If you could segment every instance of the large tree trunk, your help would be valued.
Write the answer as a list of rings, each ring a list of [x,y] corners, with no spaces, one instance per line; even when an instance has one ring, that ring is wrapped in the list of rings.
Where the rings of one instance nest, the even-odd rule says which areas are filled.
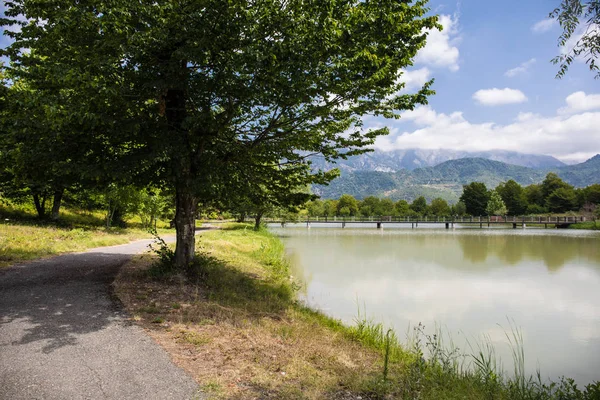
[[[35,207],[39,218],[44,218],[45,216],[45,204],[46,200],[45,196],[41,196],[41,199],[39,194],[33,194],[33,198]]]
[[[183,185],[176,188],[176,210],[175,221],[176,235],[175,266],[179,269],[185,269],[189,268],[194,259],[195,253],[195,217],[197,204],[197,200],[190,191],[190,188]]]
[[[59,213],[62,199],[64,191],[62,188],[57,190],[54,193],[52,210],[51,211],[51,218],[56,221],[59,217]]]

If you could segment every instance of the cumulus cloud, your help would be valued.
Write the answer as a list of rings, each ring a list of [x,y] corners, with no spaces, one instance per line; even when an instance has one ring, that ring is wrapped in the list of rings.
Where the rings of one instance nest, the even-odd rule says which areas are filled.
[[[532,26],[531,30],[535,33],[544,33],[552,29],[557,23],[557,21],[553,19],[549,18],[548,18],[540,21],[539,21]]]
[[[491,106],[521,103],[525,102],[529,99],[519,90],[507,88],[502,89],[494,88],[492,89],[486,89],[480,90],[473,94],[473,99],[477,101],[480,105]]]
[[[523,74],[527,73],[529,69],[532,65],[536,63],[536,60],[537,59],[533,58],[523,63],[517,67],[510,69],[504,73],[505,76],[510,78]]]
[[[455,44],[459,41],[458,32],[458,16],[440,15],[439,22],[443,27],[442,32],[436,29],[428,31],[427,42],[425,47],[419,51],[415,60],[416,63],[439,68],[447,68],[454,72],[459,70],[459,51]]]
[[[587,95],[584,91],[580,91],[569,95],[566,99],[567,106],[558,110],[559,114],[570,114],[593,110],[600,109],[600,94],[593,94]]]
[[[397,79],[401,82],[405,83],[405,90],[411,90],[420,89],[425,83],[431,79],[431,71],[426,67],[414,70],[401,70],[401,76]]]
[[[502,125],[491,122],[483,123],[473,123],[466,119],[461,111],[449,114],[436,112],[429,106],[421,106],[412,111],[405,112],[400,120],[390,127],[391,135],[378,138],[375,148],[386,150],[419,148],[428,149],[444,149],[474,151],[482,151],[498,149],[540,154],[550,154],[566,162],[580,162],[600,153],[600,112],[586,111],[571,115],[563,114],[548,117],[530,113],[520,113],[512,123]],[[417,129],[410,131],[402,130],[402,121],[411,121]],[[571,97],[570,104],[581,104],[575,101],[580,96],[575,93],[576,97]]]

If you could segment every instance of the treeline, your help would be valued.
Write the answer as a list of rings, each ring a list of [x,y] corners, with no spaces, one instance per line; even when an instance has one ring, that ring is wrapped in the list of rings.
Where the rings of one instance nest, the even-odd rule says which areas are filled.
[[[435,198],[429,204],[423,195],[410,202],[403,200],[395,202],[387,198],[382,199],[372,196],[359,200],[348,194],[342,195],[339,199],[315,200],[307,203],[306,208],[308,216],[341,217],[355,216],[360,217],[387,216],[463,216],[508,215],[512,216],[554,213],[579,212],[597,216],[600,209],[600,184],[591,185],[585,188],[575,188],[565,182],[554,173],[549,173],[542,183],[523,187],[513,180],[502,183],[494,189],[488,189],[484,183],[474,182],[463,186],[463,191],[459,202],[452,204],[441,198]]]

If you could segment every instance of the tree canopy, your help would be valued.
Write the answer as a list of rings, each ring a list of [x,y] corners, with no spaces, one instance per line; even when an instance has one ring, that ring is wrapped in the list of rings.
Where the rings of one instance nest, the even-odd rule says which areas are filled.
[[[600,78],[600,69],[597,63],[597,59],[600,54],[600,0],[562,0],[560,6],[553,11],[550,16],[558,21],[563,31],[558,40],[558,43],[561,48],[561,54],[553,59],[553,63],[559,65],[558,78],[562,78],[567,72],[571,64],[578,58],[583,58],[588,65],[590,70],[596,74],[596,78]]]
[[[399,119],[400,112],[427,102],[432,80],[415,93],[403,92],[402,72],[425,44],[427,30],[438,28],[436,16],[426,16],[426,1],[408,2],[327,0],[315,2],[301,0],[283,1],[140,1],[54,1],[51,8],[41,1],[18,0],[8,3],[2,25],[21,25],[11,35],[15,42],[1,53],[11,59],[7,71],[14,82],[25,79],[30,87],[43,89],[56,96],[68,94],[67,116],[80,124],[78,131],[64,130],[70,134],[102,139],[97,142],[110,147],[82,148],[88,158],[96,159],[110,171],[135,181],[175,188],[177,243],[174,263],[185,268],[194,259],[194,221],[197,202],[227,196],[231,180],[238,182],[243,171],[263,170],[294,177],[304,184],[323,183],[333,177],[311,170],[306,158],[319,153],[327,160],[363,153],[378,135],[387,134],[387,128],[364,129],[361,117],[367,114]]]

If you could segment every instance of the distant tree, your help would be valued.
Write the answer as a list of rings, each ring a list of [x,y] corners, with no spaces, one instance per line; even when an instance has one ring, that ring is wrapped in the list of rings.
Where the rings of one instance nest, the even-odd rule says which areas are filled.
[[[575,191],[572,187],[560,187],[553,191],[548,197],[546,201],[546,205],[549,211],[557,213],[561,213],[577,209],[577,199]]]
[[[555,64],[559,64],[559,70],[557,74],[557,78],[562,78],[567,72],[570,65],[578,58],[584,58],[590,70],[596,73],[596,78],[600,78],[600,70],[596,60],[600,54],[600,0],[562,0],[561,5],[552,12],[550,16],[558,21],[563,31],[558,40],[558,44],[561,48],[561,54],[551,61]]]
[[[468,214],[475,216],[479,216],[486,215],[486,210],[490,195],[485,184],[481,182],[474,182],[463,186],[463,192],[459,200],[464,203]]]
[[[502,216],[507,214],[507,209],[505,204],[500,195],[495,189],[490,192],[490,197],[487,204],[486,209],[486,213],[491,216],[494,215],[498,215]]]
[[[375,216],[380,203],[380,199],[374,196],[368,196],[361,201],[359,206],[361,215],[367,217]]]
[[[343,194],[338,200],[337,207],[337,211],[338,215],[343,216],[354,216],[358,214],[358,201],[352,196],[348,194]]]
[[[596,204],[600,204],[600,184],[593,184],[583,189],[584,201],[586,203]]]
[[[461,217],[468,213],[466,211],[466,206],[464,202],[460,201],[459,201],[451,207],[452,216],[453,215],[455,215]]]
[[[338,200],[329,199],[324,201],[323,208],[323,216],[328,217],[332,217],[337,215],[338,204]]]
[[[324,208],[324,203],[321,199],[317,199],[315,200],[309,201],[306,206],[308,213],[309,217],[316,217],[323,216],[325,215]]]
[[[380,216],[391,216],[396,215],[394,202],[391,199],[387,198],[383,198],[385,199],[381,199],[375,211],[375,215]]]
[[[436,198],[432,200],[432,201],[429,208],[431,213],[434,215],[439,216],[449,216],[451,213],[451,211],[447,201],[441,198]]]
[[[539,204],[529,204],[526,212],[529,216],[530,215],[544,214],[548,212],[548,210],[546,207],[538,205]]]
[[[410,209],[419,215],[426,215],[428,210],[427,202],[424,196],[420,196],[413,201],[410,206]]]
[[[534,205],[538,206],[542,208],[545,206],[545,200],[541,184],[532,184],[524,188],[525,197],[529,206]]]
[[[556,173],[549,172],[546,176],[544,180],[541,185],[542,195],[544,199],[544,202],[546,202],[551,193],[560,188],[572,188],[572,186],[563,181]]]
[[[527,202],[526,195],[522,187],[515,180],[510,180],[505,183],[501,183],[496,189],[496,190],[506,205],[508,215],[523,215],[526,213],[528,204]]]
[[[401,216],[406,216],[410,215],[410,207],[409,203],[405,200],[399,200],[399,201],[395,203],[396,215]]]

